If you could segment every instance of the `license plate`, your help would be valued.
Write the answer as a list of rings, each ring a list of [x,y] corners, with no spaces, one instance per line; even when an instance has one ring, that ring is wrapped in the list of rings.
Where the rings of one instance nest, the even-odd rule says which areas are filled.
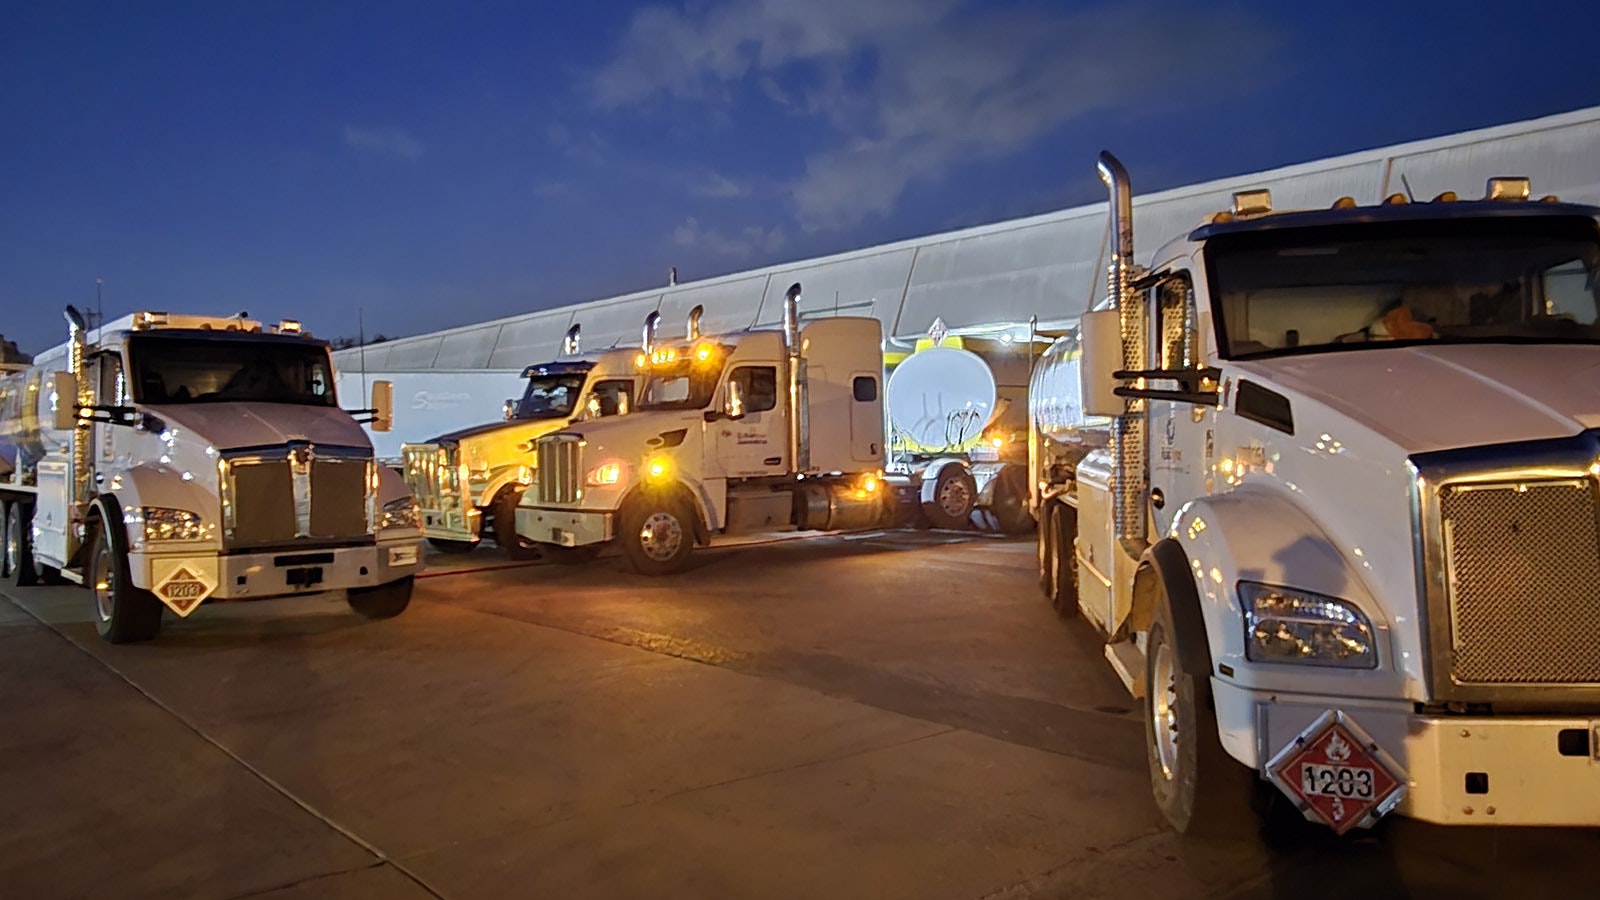
[[[1301,789],[1304,794],[1347,799],[1369,800],[1374,799],[1375,772],[1372,768],[1310,763],[1302,763],[1299,767]]]

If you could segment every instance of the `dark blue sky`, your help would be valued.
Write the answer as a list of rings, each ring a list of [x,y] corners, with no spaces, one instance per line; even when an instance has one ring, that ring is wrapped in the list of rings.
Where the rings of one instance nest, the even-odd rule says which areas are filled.
[[[413,333],[662,284],[671,264],[684,280],[1099,200],[1093,154],[1108,146],[1126,161],[1142,191],[1600,104],[1600,11],[1590,2],[1071,2],[923,0],[699,0],[686,4],[472,2],[114,4],[12,0],[0,5],[0,331],[34,352],[60,340],[62,304],[90,302],[102,277],[107,316],[144,308],[302,318],[322,336],[354,334],[360,306],[370,332]]]

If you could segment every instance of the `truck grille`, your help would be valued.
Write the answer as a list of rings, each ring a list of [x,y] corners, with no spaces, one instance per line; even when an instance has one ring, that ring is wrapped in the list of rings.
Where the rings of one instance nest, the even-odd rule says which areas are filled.
[[[1571,685],[1600,683],[1600,548],[1600,512],[1595,483],[1589,478],[1488,484],[1446,485],[1439,492],[1450,633],[1454,662],[1449,675],[1458,684]]]
[[[577,502],[582,475],[581,440],[577,435],[555,434],[540,439],[537,443],[537,500],[543,504],[570,504]]]
[[[369,452],[357,448],[327,447],[298,444],[289,447],[225,454],[221,465],[224,539],[231,550],[308,541],[371,539],[377,470]]]
[[[434,536],[448,535],[454,539],[469,539],[473,537],[467,514],[471,504],[461,478],[459,462],[459,446],[455,444],[403,444],[404,477],[418,504],[423,520],[425,533]]]

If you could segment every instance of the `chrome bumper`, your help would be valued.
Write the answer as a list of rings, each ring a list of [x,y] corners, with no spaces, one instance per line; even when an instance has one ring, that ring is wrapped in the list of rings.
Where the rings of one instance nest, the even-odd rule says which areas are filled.
[[[568,546],[582,546],[607,542],[614,538],[614,513],[606,511],[589,511],[518,507],[516,513],[516,528],[518,535],[532,542]]]

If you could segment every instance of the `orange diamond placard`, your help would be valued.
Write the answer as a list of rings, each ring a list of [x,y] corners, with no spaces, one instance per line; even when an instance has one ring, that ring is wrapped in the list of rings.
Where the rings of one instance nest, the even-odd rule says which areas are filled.
[[[1403,796],[1406,786],[1405,774],[1354,720],[1341,711],[1330,710],[1317,719],[1267,765],[1267,774],[1276,785],[1295,801],[1307,818],[1325,824],[1341,835],[1358,826],[1369,826],[1393,808]]]

